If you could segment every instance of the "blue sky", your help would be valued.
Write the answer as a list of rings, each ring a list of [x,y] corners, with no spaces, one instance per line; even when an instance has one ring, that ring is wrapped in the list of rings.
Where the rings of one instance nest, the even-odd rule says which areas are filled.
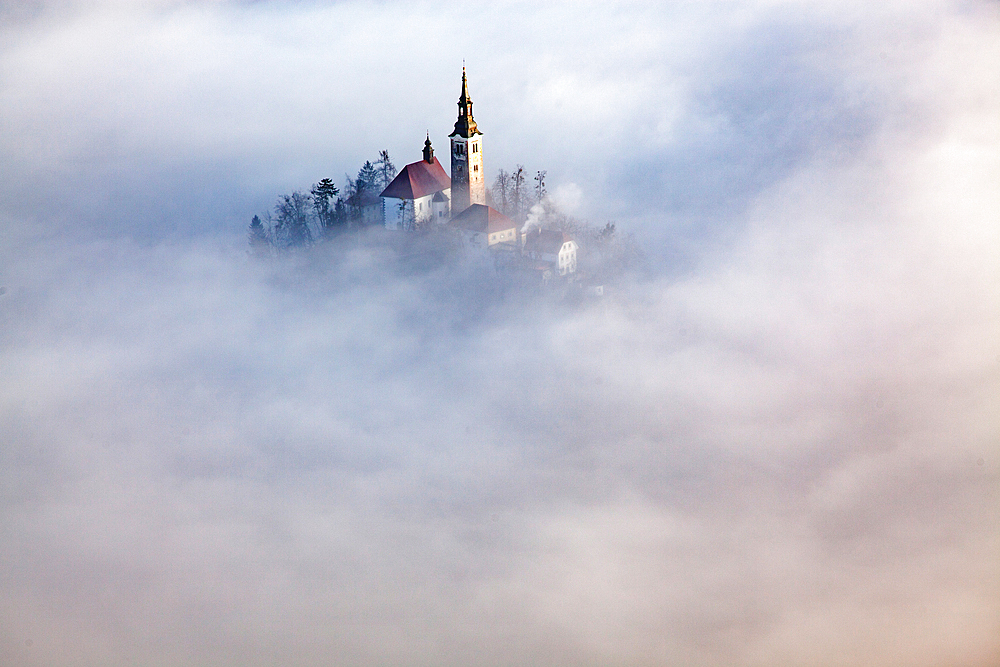
[[[995,3],[937,2],[497,3],[467,14],[458,3],[37,2],[0,5],[0,557],[0,662],[6,665],[340,664],[499,665],[993,665],[1000,656],[1000,420],[1000,190],[1000,20]],[[464,58],[489,172],[518,165],[547,170],[549,186],[578,217],[634,234],[650,258],[650,274],[583,308],[539,299],[494,307],[492,284],[467,266],[412,274],[361,248],[254,262],[246,256],[245,225],[284,193],[352,173],[384,147],[400,165],[418,159],[425,131],[441,150],[453,124]]]

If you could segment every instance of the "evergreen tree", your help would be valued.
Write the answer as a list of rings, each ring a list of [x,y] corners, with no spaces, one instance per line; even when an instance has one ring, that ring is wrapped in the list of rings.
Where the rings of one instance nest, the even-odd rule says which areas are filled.
[[[366,161],[357,174],[357,178],[353,180],[348,176],[347,196],[346,201],[350,214],[350,219],[359,225],[369,221],[363,220],[367,207],[377,204],[378,195],[381,191],[378,187],[380,180],[379,171],[371,161]]]
[[[250,224],[248,234],[248,239],[252,254],[261,255],[268,254],[270,242],[268,231],[264,226],[259,216],[254,215]]]
[[[346,197],[344,201],[349,220],[356,221],[360,220],[365,197],[366,188],[363,181],[353,179],[349,176],[345,176],[347,182],[347,186],[345,191]]]
[[[371,161],[366,161],[358,173],[356,182],[358,190],[367,191],[372,191],[378,186],[379,178],[378,171],[375,166]]]
[[[331,179],[325,178],[318,183],[314,185],[311,191],[313,206],[316,216],[320,223],[323,229],[328,231],[334,226],[335,222],[334,210],[331,206],[331,202],[340,192]]]
[[[340,228],[346,227],[348,220],[348,210],[345,201],[342,197],[338,197],[335,204],[333,214],[333,219],[336,226]]]

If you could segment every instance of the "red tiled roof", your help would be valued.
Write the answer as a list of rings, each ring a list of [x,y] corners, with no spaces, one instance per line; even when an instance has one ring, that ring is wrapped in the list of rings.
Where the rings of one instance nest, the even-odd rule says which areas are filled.
[[[382,192],[380,196],[402,199],[415,199],[438,192],[451,187],[451,180],[436,157],[431,164],[423,160],[406,165],[389,185]]]
[[[516,224],[510,219],[491,207],[480,204],[473,204],[451,220],[450,225],[463,229],[486,233],[492,233],[515,228]]]

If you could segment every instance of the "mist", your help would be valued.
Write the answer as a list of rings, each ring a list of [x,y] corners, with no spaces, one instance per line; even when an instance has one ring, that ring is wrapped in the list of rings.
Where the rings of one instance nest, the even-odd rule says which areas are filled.
[[[1000,660],[1000,98],[1000,18],[995,3],[772,3],[491,5],[471,32],[457,3],[0,3],[0,663],[7,665],[794,665],[991,666]],[[453,122],[464,58],[489,175],[518,164],[547,170],[551,191],[572,216],[631,234],[648,259],[643,272],[618,277],[602,298],[569,302],[546,293],[511,293],[476,262],[412,265],[361,237],[264,259],[248,254],[247,224],[284,193],[346,176],[387,148],[399,166],[417,159],[426,131],[441,151]]]

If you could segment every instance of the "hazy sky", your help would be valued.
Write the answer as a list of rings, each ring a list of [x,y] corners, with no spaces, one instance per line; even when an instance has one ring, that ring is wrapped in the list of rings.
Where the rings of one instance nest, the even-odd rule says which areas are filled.
[[[66,2],[0,2],[0,663],[6,666],[341,665],[594,665],[993,667],[1000,662],[1000,11],[996,2],[917,2],[495,3],[486,8],[439,2]],[[387,148],[400,166],[419,158],[425,131],[444,155],[465,59],[489,174],[518,165],[547,170],[549,187],[574,214],[599,225],[613,219],[646,249],[651,272],[576,308],[544,299],[496,299],[490,278],[467,266],[411,273],[366,247],[258,262],[246,257],[246,224],[283,193],[346,176]]]

